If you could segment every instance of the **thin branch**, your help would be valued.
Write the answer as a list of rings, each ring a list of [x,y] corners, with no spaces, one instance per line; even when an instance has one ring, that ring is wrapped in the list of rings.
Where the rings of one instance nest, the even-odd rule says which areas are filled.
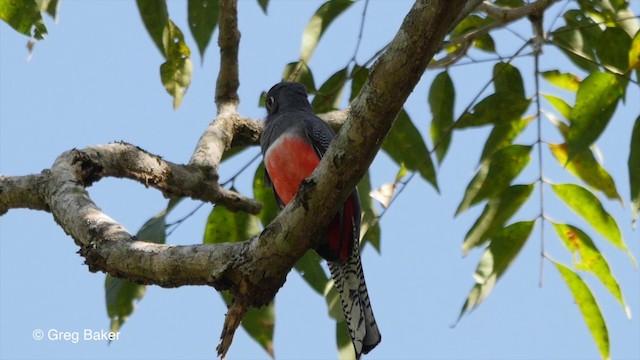
[[[538,14],[559,0],[539,0],[532,3],[514,8],[507,8],[498,6],[488,1],[484,1],[479,7],[479,9],[502,24],[508,23],[521,18],[534,14]]]

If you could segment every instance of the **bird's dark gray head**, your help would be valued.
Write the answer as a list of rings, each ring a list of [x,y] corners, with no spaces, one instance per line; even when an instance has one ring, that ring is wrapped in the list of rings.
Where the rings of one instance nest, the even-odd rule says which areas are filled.
[[[273,115],[283,110],[312,109],[308,101],[306,89],[301,83],[286,82],[282,82],[273,86],[268,92],[265,100],[265,104],[269,115]]]

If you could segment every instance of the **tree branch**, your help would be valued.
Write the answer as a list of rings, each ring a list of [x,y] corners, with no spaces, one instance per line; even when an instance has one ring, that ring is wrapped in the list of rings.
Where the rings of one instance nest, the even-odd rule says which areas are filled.
[[[128,144],[117,144],[67,152],[59,157],[48,174],[38,175],[33,179],[12,179],[2,189],[12,187],[21,182],[41,184],[37,196],[30,206],[50,209],[56,221],[78,243],[91,271],[103,271],[132,281],[171,287],[189,284],[208,284],[219,290],[228,289],[234,296],[233,305],[226,319],[220,351],[223,356],[231,341],[239,317],[248,306],[261,306],[270,302],[284,282],[291,268],[306,252],[320,241],[329,221],[368,168],[404,103],[440,46],[452,22],[465,4],[465,0],[418,0],[407,15],[394,39],[373,66],[359,96],[353,101],[350,111],[332,113],[326,117],[336,125],[346,116],[346,121],[318,167],[309,179],[305,180],[295,198],[258,237],[241,243],[210,245],[174,246],[153,244],[138,240],[100,210],[90,199],[84,188],[103,176],[129,177],[167,193],[178,191],[176,185],[191,196],[205,196],[196,190],[212,187],[217,190],[205,189],[207,199],[218,196],[231,202],[217,186],[217,167],[224,151],[234,144],[245,144],[257,142],[256,132],[262,128],[255,120],[243,119],[237,114],[237,92],[237,42],[235,52],[226,46],[239,40],[235,0],[223,0],[221,6],[220,38],[223,66],[236,67],[236,75],[219,75],[216,93],[218,116],[201,138],[189,164],[185,166],[174,165]],[[14,196],[0,194],[0,209]],[[130,158],[115,160],[115,156],[121,156],[131,151]],[[24,205],[26,200],[13,202]],[[120,167],[115,164],[120,161],[125,163]]]

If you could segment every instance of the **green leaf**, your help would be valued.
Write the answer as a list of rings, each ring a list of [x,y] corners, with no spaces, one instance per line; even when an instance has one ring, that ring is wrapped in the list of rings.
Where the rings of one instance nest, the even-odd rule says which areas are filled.
[[[347,327],[346,322],[342,321],[343,322],[336,322],[336,340],[338,351],[338,356],[340,360],[356,360],[355,352]]]
[[[585,149],[593,143],[605,129],[620,99],[624,92],[623,88],[615,75],[595,71],[582,81],[577,92],[575,105],[570,114],[570,127],[567,139],[569,146],[569,158]]]
[[[551,187],[558,197],[562,200],[575,212],[584,219],[599,233],[616,247],[626,252],[635,266],[636,262],[635,259],[623,240],[620,230],[615,220],[603,207],[599,200],[588,190],[580,186],[573,184],[555,184]]]
[[[105,289],[107,312],[110,319],[110,331],[114,332],[118,332],[134,311],[136,302],[140,301],[146,292],[146,286],[137,284],[118,278],[113,277],[107,274],[105,282]]]
[[[629,51],[628,55],[628,59],[629,69],[640,69],[640,30],[635,35],[632,41]]]
[[[505,92],[518,96],[522,99],[525,99],[525,93],[523,81],[520,73],[518,69],[512,65],[504,62],[498,62],[493,69],[493,80],[496,94]]]
[[[163,46],[167,61],[161,65],[160,69],[161,79],[164,86],[168,93],[174,98],[173,105],[174,109],[178,108],[191,82],[192,68],[192,63],[190,57],[190,49],[185,43],[183,34],[177,26],[169,19],[167,25],[163,33]]]
[[[609,340],[607,327],[605,321],[597,303],[592,293],[587,285],[577,274],[567,267],[559,263],[552,260],[552,261],[562,276],[565,282],[569,288],[582,315],[603,359],[609,359]]]
[[[360,248],[362,250],[365,244],[370,243],[380,254],[380,228],[377,209],[373,200],[369,195],[372,189],[369,172],[367,171],[358,184],[357,188],[358,190],[361,206],[362,217],[361,224],[361,232],[360,236],[362,244]]]
[[[434,186],[437,191],[438,188],[435,169],[428,150],[421,135],[405,111],[401,110],[391,130],[382,145],[382,148],[398,165],[403,164],[408,169],[412,171],[418,171],[423,178]]]
[[[221,206],[214,206],[208,217],[205,229],[203,244],[218,244],[228,242],[237,242],[247,240],[254,236],[258,235],[260,232],[259,220],[256,216],[242,212],[232,212]]]
[[[615,298],[623,308],[627,317],[631,320],[631,311],[624,299],[622,292],[618,283],[612,274],[607,261],[588,235],[578,228],[571,225],[553,223],[554,228],[559,237],[567,248],[571,252],[574,265],[578,270],[586,271],[595,275]]]
[[[503,228],[506,223],[519,209],[526,201],[529,197],[536,184],[530,184],[528,185],[514,185],[509,187],[502,192],[500,196],[489,199],[482,213],[468,232],[462,245],[463,255],[467,255],[471,248],[479,246],[492,237]]]
[[[456,128],[463,128],[503,123],[519,119],[527,109],[531,101],[530,99],[522,98],[520,95],[509,92],[502,92],[489,95],[474,106],[471,112],[466,112],[460,117],[456,123]]]
[[[315,92],[316,90],[313,76],[311,71],[305,63],[301,62],[294,62],[286,65],[281,78],[285,81],[294,82],[298,82],[304,85],[308,92]]]
[[[618,27],[608,27],[602,34],[600,41],[596,42],[596,52],[601,64],[608,70],[618,74],[622,74],[626,73],[629,67],[629,52],[632,40],[628,34],[625,31]]]
[[[311,105],[315,113],[322,113],[338,109],[340,105],[341,94],[347,80],[348,74],[347,68],[345,67],[332,75],[320,88],[316,93]]]
[[[0,19],[1,19],[17,31],[27,36],[32,37],[38,40],[42,40],[47,34],[47,30],[38,7],[38,5],[35,0],[22,0],[20,1],[4,1],[0,2]]]
[[[571,73],[562,73],[557,70],[549,70],[541,73],[542,77],[550,83],[555,86],[562,89],[575,92],[579,89],[580,80],[577,76]]]
[[[454,113],[455,89],[452,81],[447,71],[444,71],[436,76],[429,91],[428,101],[432,115],[432,120],[430,130],[431,140],[432,138],[438,161],[441,163],[446,154],[450,144],[454,121]]]
[[[266,13],[267,15],[267,10],[269,2],[269,0],[258,0],[258,3],[265,15]]]
[[[535,117],[533,115],[525,118],[495,125],[488,138],[483,149],[480,160],[482,162],[499,150],[513,144],[513,140],[518,136]]]
[[[264,227],[267,227],[277,215],[278,211],[278,205],[275,199],[275,196],[272,188],[266,184],[265,177],[265,170],[264,163],[261,162],[255,172],[253,183],[253,190],[254,198],[262,203],[263,206],[259,214],[257,215]]]
[[[351,90],[349,102],[352,102],[359,93],[367,78],[369,73],[369,69],[356,64],[353,69],[351,75],[352,82],[351,83]]]
[[[226,242],[234,242],[243,241],[259,234],[260,230],[259,221],[258,217],[242,212],[232,212],[221,206],[215,206],[209,215],[205,229],[203,244],[218,244]],[[252,338],[256,341],[273,357],[273,330],[275,322],[275,309],[273,300],[269,305],[259,308],[249,308],[242,323],[243,327]],[[231,295],[227,292],[220,292],[227,306],[231,303]]]
[[[632,220],[634,227],[637,219],[640,208],[640,115],[635,121],[632,132],[628,162],[631,200]]]
[[[273,346],[273,338],[275,323],[275,301],[271,301],[268,305],[259,308],[249,307],[242,321],[242,326],[249,335],[252,338],[268,353],[271,358],[275,358]],[[220,294],[228,307],[232,302],[232,295],[227,291],[222,291]]]
[[[219,0],[188,0],[188,21],[191,33],[197,45],[202,59],[204,58],[205,50],[209,43],[212,35],[218,23],[219,17]]]
[[[142,299],[146,291],[146,286],[133,283],[123,279],[113,277],[107,273],[105,284],[105,292],[107,311],[110,321],[110,331],[115,332],[119,331],[122,326],[135,309],[135,304]],[[169,202],[166,208],[147,221],[139,230],[135,236],[138,240],[163,244],[166,242],[166,217],[169,213],[181,200],[181,198],[173,198]]]
[[[332,318],[338,322],[344,323],[345,320],[340,297],[338,292],[334,284],[333,280],[329,280],[325,286],[324,293],[325,299],[327,303],[328,315]]]
[[[526,166],[530,159],[531,146],[517,145],[511,145],[497,151],[490,157],[482,163],[481,168],[471,181],[467,187],[463,198],[456,212],[456,216],[463,212],[471,206],[485,199],[498,196],[501,192],[509,186],[511,182]]]
[[[136,3],[144,24],[150,36],[162,54],[166,56],[165,48],[163,44],[163,35],[169,21],[169,17],[167,7],[165,0],[136,0]]]
[[[488,52],[495,53],[496,51],[495,47],[495,43],[492,36],[489,34],[484,34],[478,36],[473,39],[473,46],[477,48]]]
[[[474,14],[473,14],[466,17],[455,27],[451,33],[451,39],[454,40],[464,36],[469,33],[485,27],[493,23],[493,19],[489,17],[484,18]],[[473,37],[473,46],[482,50],[491,52],[495,52],[495,45],[492,37],[488,34]],[[455,48],[450,47],[447,51],[453,51]],[[459,44],[455,47],[461,46]]]
[[[314,251],[307,251],[307,253],[296,263],[295,268],[302,277],[318,294],[323,295],[329,280],[321,264],[322,258]]]
[[[498,280],[502,276],[519,253],[532,231],[535,221],[525,221],[512,224],[502,229],[495,235],[479,261],[474,277],[476,283],[470,292],[463,306],[459,315],[458,322],[464,314],[473,310],[490,294]]]
[[[548,102],[558,111],[558,113],[567,119],[570,119],[572,109],[570,105],[569,105],[562,99],[553,95],[546,94],[542,94]]]
[[[616,199],[623,203],[622,199],[617,191],[614,180],[610,175],[598,162],[590,149],[588,148],[577,154],[570,160],[568,160],[569,150],[567,144],[548,144],[551,152],[561,165],[566,165],[566,170],[581,180],[594,189],[602,192],[610,199]]]
[[[302,43],[301,47],[300,60],[304,63],[309,63],[312,55],[315,50],[320,39],[328,27],[334,20],[338,16],[345,11],[348,7],[352,5],[354,1],[348,0],[332,0],[326,2],[320,6],[309,21],[303,33]]]

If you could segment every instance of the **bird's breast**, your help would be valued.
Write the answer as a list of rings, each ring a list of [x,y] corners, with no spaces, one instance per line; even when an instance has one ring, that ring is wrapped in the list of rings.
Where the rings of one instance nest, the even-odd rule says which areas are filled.
[[[294,133],[289,134],[283,134],[270,145],[264,156],[265,166],[276,192],[285,205],[292,200],[302,181],[310,175],[320,162],[320,158],[306,138]]]

